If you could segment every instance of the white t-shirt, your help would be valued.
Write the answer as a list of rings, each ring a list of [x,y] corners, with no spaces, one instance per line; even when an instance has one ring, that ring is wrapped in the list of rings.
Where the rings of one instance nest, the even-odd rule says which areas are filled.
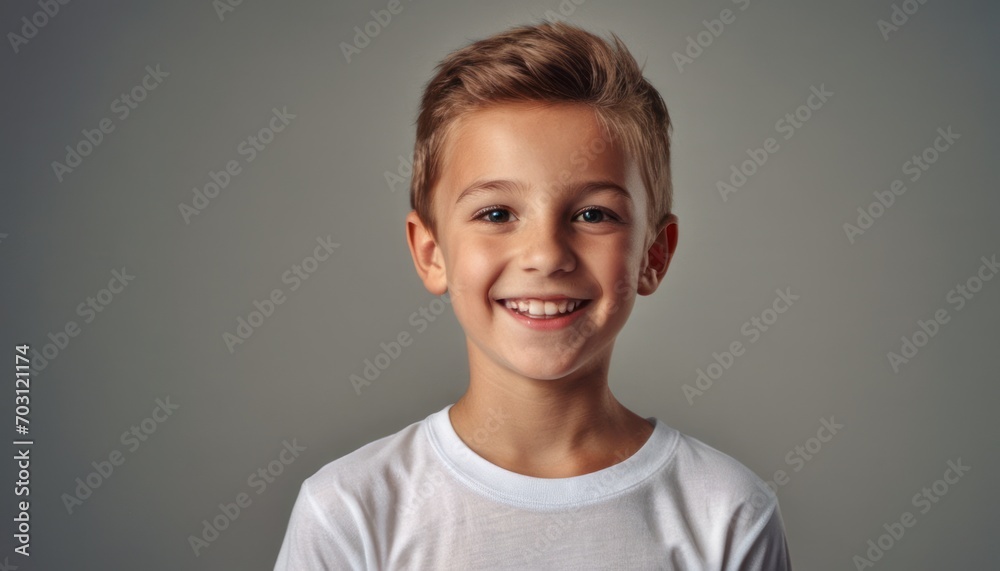
[[[654,419],[653,433],[639,450],[619,463],[595,472],[568,478],[536,478],[508,471],[480,457],[458,437],[450,421],[447,408],[329,463],[302,483],[274,570],[378,570],[567,569],[782,571],[792,569],[777,498],[761,479],[735,459]],[[486,439],[502,419],[485,419],[473,438]]]

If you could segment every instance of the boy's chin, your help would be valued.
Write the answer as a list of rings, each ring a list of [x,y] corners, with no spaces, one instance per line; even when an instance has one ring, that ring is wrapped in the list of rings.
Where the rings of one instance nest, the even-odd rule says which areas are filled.
[[[525,356],[519,356],[508,360],[507,366],[514,372],[524,377],[535,380],[544,381],[560,380],[570,375],[583,364],[572,358],[558,360],[547,358],[529,358]]]
[[[469,346],[476,355],[470,354],[470,361],[478,363],[477,367],[489,367],[501,373],[505,371],[527,378],[542,381],[559,380],[573,375],[583,368],[588,368],[588,364],[593,365],[594,358],[604,352],[594,345],[595,339],[582,340],[578,337],[571,345],[555,341],[548,343],[544,347],[540,344],[528,345],[521,343],[500,343],[496,345],[473,343]]]

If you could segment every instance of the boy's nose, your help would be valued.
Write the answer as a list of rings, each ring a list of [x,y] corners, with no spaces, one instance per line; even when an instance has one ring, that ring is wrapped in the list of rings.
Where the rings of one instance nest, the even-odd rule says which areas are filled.
[[[576,258],[571,248],[566,235],[554,224],[539,224],[532,228],[524,230],[521,258],[522,269],[529,271],[537,271],[547,275],[560,271],[569,272],[576,268]]]

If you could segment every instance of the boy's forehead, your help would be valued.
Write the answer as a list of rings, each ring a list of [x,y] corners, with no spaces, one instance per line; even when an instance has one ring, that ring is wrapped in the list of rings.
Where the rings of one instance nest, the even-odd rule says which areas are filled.
[[[635,165],[602,127],[593,108],[580,104],[508,103],[466,113],[455,120],[445,141],[441,175],[439,182],[441,197],[453,203],[467,186],[480,180],[517,180],[548,189],[563,188],[578,182],[597,180],[610,180],[628,189],[633,196],[641,190],[636,185]]]
[[[482,149],[488,148],[494,152],[503,151],[557,149],[566,147],[572,150],[592,144],[595,139],[610,144],[609,136],[602,131],[594,109],[580,104],[505,103],[465,113],[456,118],[449,137],[449,151],[462,151],[474,147]]]

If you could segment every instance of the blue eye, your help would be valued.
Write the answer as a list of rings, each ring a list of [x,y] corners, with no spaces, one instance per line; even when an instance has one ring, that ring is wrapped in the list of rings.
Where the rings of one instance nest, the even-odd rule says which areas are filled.
[[[585,222],[593,223],[597,223],[610,221],[613,217],[603,209],[596,207],[591,207],[579,213],[577,216],[582,217]]]
[[[481,220],[488,223],[499,224],[510,222],[513,216],[508,208],[497,206],[490,206],[479,211],[473,216],[473,220]],[[595,224],[618,221],[618,217],[603,208],[597,207],[589,207],[576,215],[573,219],[579,219],[590,224]]]
[[[489,207],[478,212],[474,217],[474,219],[495,223],[503,223],[509,221],[510,213],[506,208],[499,207],[493,206],[495,207]]]

